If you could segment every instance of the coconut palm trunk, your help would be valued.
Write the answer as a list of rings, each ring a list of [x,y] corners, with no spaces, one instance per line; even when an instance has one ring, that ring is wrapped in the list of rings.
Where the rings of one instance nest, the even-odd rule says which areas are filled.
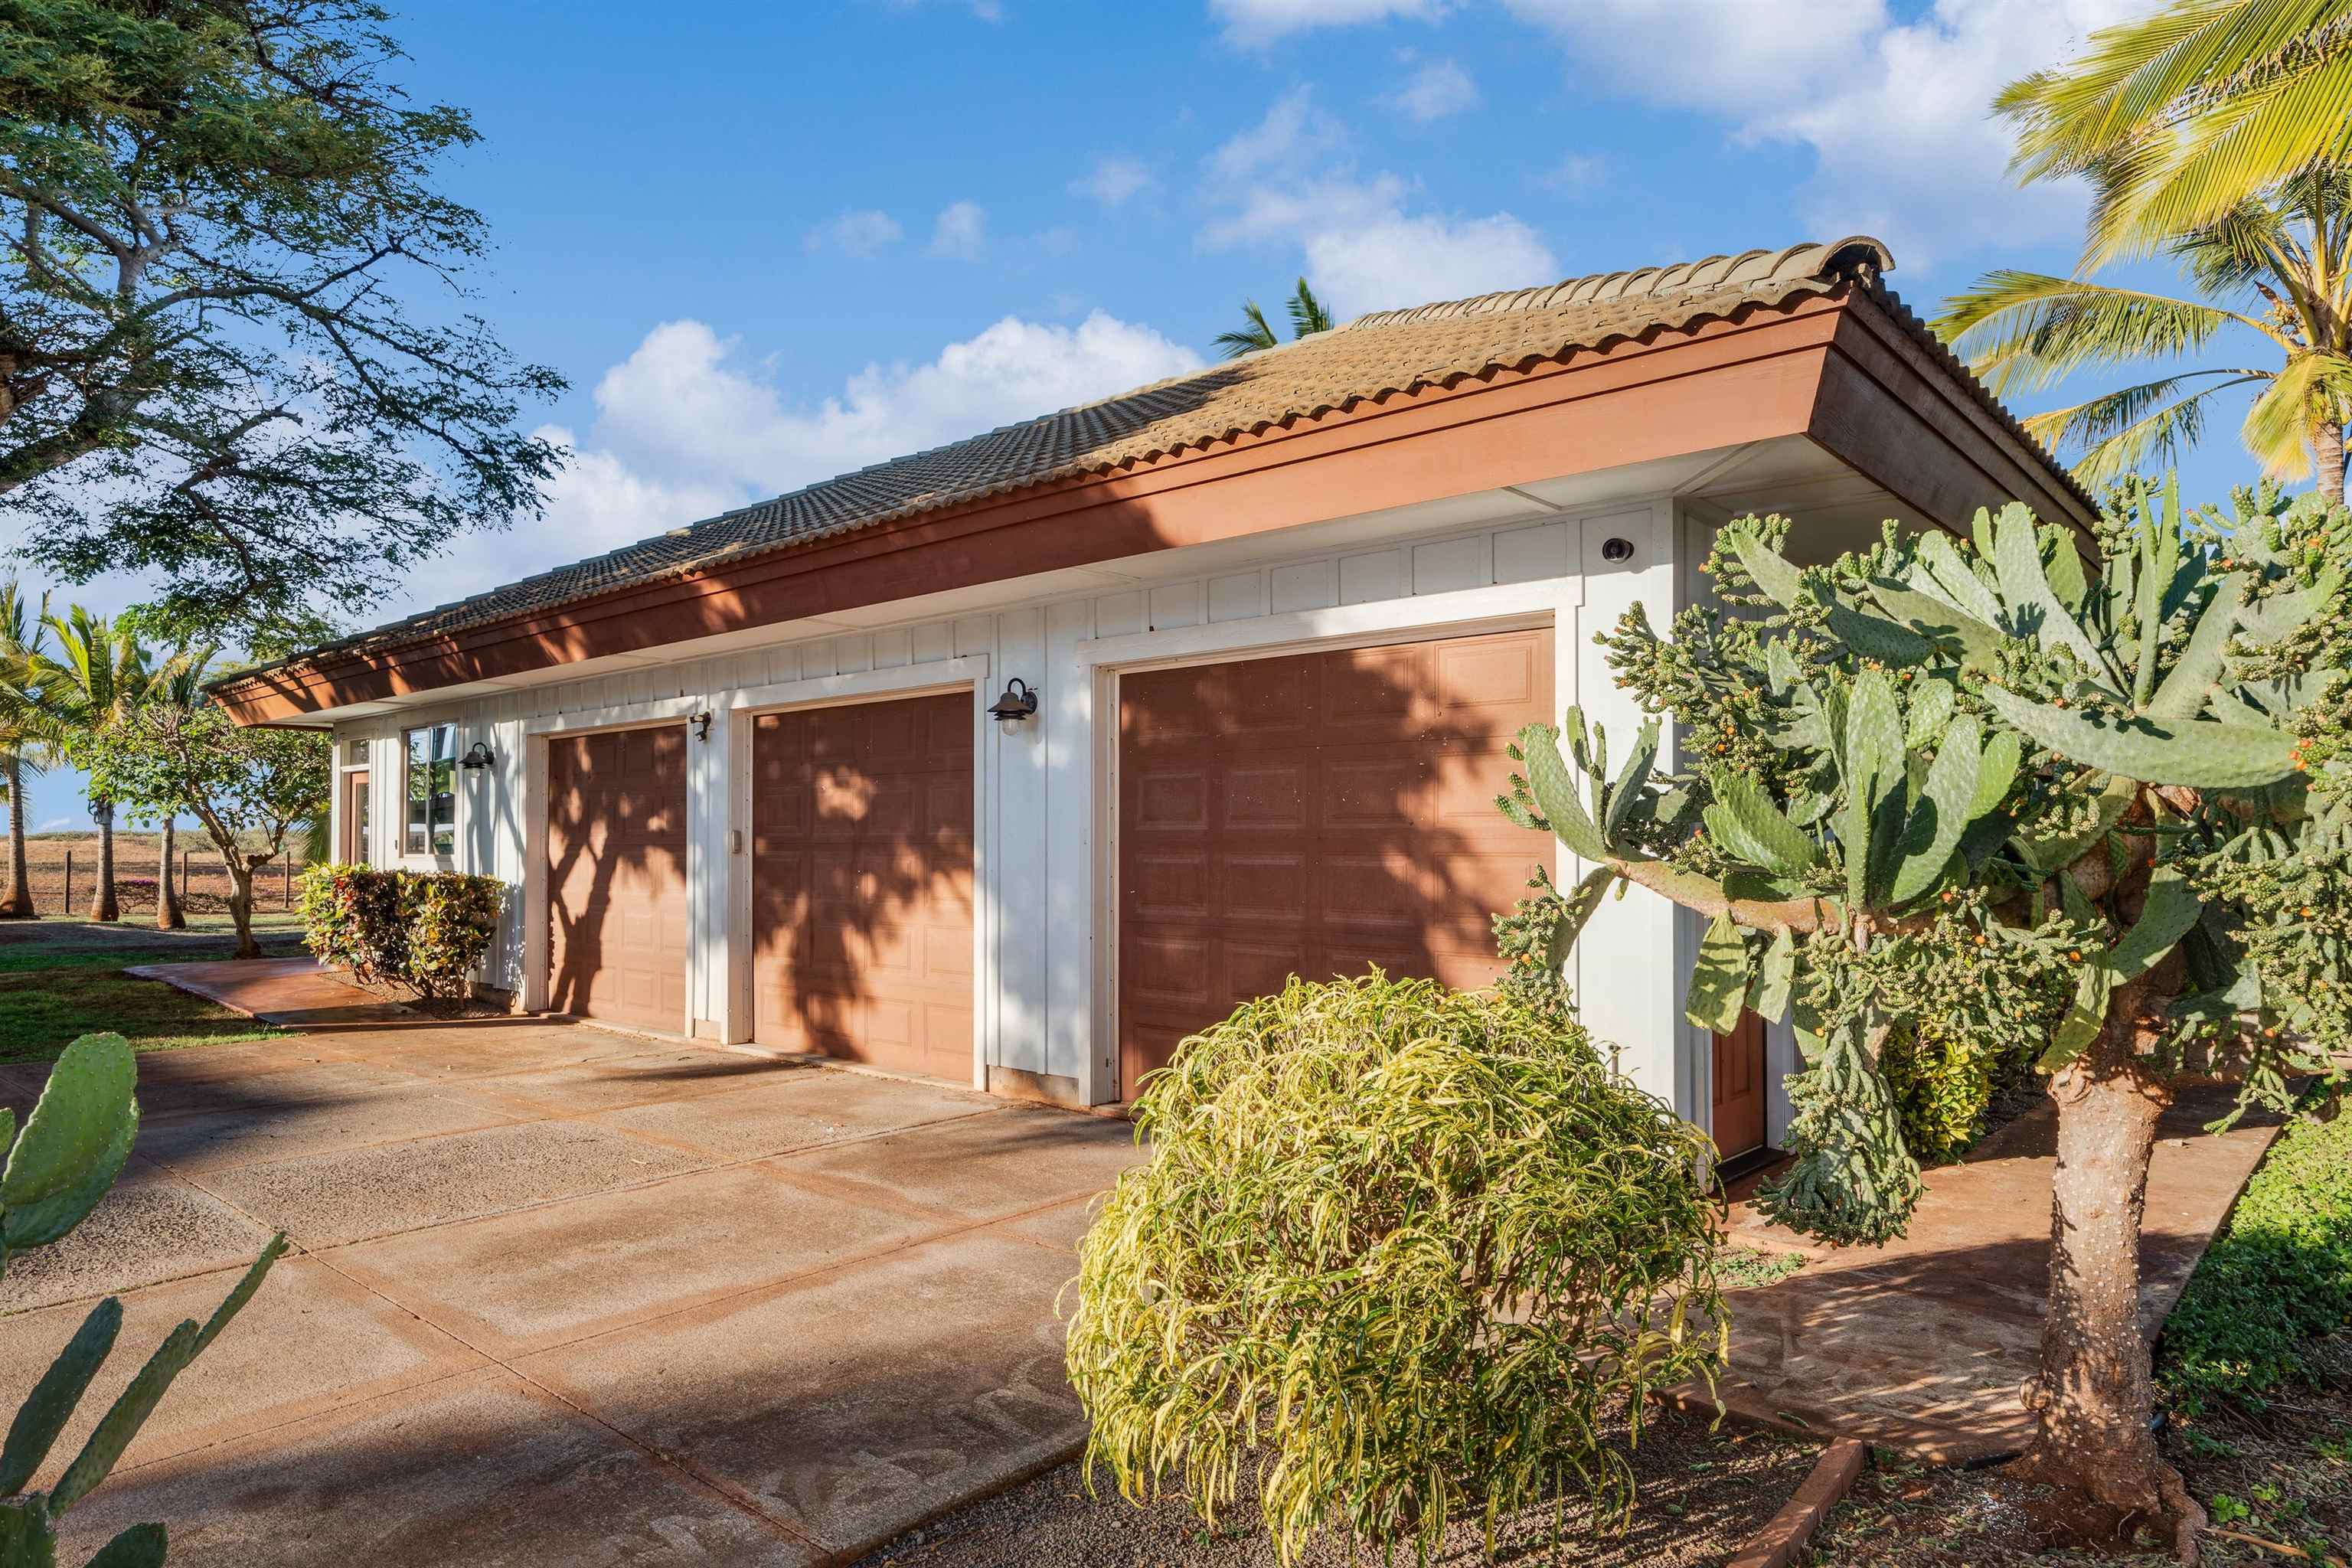
[[[0,899],[0,919],[30,919],[38,918],[31,892],[23,800],[24,764],[21,757],[13,752],[0,754],[0,774],[5,774],[9,815],[9,866],[8,883],[5,899]]]
[[[92,810],[99,830],[99,860],[97,879],[89,918],[95,922],[115,922],[121,918],[117,895],[113,805],[110,802],[93,802]]]
[[[2323,497],[2331,504],[2340,504],[2345,498],[2346,479],[2345,426],[2339,420],[2322,420],[2315,428],[2314,444],[2317,487]]]
[[[173,816],[167,813],[162,819],[158,836],[160,849],[157,885],[158,890],[156,924],[157,930],[179,930],[187,928],[187,921],[173,881],[176,824]]]

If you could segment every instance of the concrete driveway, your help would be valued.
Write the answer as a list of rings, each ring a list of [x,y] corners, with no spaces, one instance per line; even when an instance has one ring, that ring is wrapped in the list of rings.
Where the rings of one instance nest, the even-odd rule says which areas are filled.
[[[175,1564],[792,1564],[847,1560],[943,1507],[1043,1467],[1071,1449],[1083,1427],[1063,1374],[1055,1297],[1071,1274],[1087,1202],[1137,1157],[1126,1123],[1001,1102],[967,1091],[683,1047],[552,1021],[415,1022],[142,1057],[141,1144],[115,1193],[65,1245],[9,1260],[0,1300],[1,1412],[12,1410],[100,1294],[121,1294],[127,1319],[116,1355],[80,1415],[83,1431],[173,1322],[207,1313],[276,1227],[295,1243],[246,1312],[173,1388],[111,1479],[68,1517],[66,1560],[78,1562],[129,1522],[167,1521]],[[0,1095],[22,1112],[43,1068],[0,1068]],[[79,1441],[76,1431],[37,1484],[46,1486]]]

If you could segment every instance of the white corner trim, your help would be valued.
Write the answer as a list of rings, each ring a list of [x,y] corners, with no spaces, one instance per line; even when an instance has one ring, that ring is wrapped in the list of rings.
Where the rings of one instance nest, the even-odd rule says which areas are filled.
[[[1454,636],[1504,629],[1581,605],[1582,577],[1569,576],[1419,595],[1085,640],[1074,646],[1076,670],[1247,657],[1393,635],[1427,632]]]
[[[740,689],[726,694],[725,705],[730,710],[815,706],[971,686],[987,679],[989,658],[984,653],[927,662]]]
[[[543,715],[524,720],[525,736],[542,736],[556,733],[643,726],[687,720],[704,710],[705,700],[698,695],[657,700],[574,712]]]

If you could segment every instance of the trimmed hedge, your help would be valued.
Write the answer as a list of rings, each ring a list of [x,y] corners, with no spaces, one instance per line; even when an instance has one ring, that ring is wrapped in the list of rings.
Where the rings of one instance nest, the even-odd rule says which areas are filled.
[[[302,875],[298,907],[305,921],[306,945],[323,963],[350,971],[362,983],[406,984],[428,998],[463,995],[470,975],[488,951],[503,902],[504,884],[495,878],[452,872],[419,873],[355,865],[326,864],[310,867]]]
[[[2251,1400],[2292,1384],[2318,1381],[2309,1352],[2316,1339],[2352,1329],[2352,1111],[2327,1121],[2297,1119],[2285,1127],[2242,1194],[2227,1226],[2203,1257],[2166,1327],[2158,1357],[2157,1374],[2167,1394],[2191,1407],[2205,1395]]]

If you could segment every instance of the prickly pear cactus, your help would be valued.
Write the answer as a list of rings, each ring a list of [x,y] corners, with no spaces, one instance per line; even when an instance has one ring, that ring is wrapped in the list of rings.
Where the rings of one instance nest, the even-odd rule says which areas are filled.
[[[1681,766],[1664,762],[1654,719],[1617,773],[1580,712],[1522,733],[1507,816],[1554,834],[1585,868],[1560,920],[1569,941],[1612,883],[1643,885],[1709,918],[1685,1005],[1694,1024],[1727,1031],[1745,1009],[1794,1019],[1806,1068],[1793,1079],[1792,1165],[1762,1201],[1791,1226],[1836,1241],[1879,1241],[1901,1233],[1922,1186],[1880,1064],[1891,1035],[1917,1022],[2058,1072],[2098,1045],[2154,1081],[2219,1067],[2237,1076],[2245,1103],[2285,1104],[2294,1075],[2339,1072],[2352,1026],[2352,630],[2342,571],[2352,555],[2352,516],[2266,489],[2236,495],[2230,511],[2183,512],[2170,486],[2119,486],[2095,542],[2014,506],[1978,512],[1970,537],[1896,535],[1822,567],[1790,562],[1784,520],[1747,518],[1726,527],[1708,563],[1721,604],[1682,614],[1667,639],[1636,608],[1602,644],[1622,683],[1680,728]]]
[[[106,1477],[177,1375],[211,1342],[258,1287],[286,1243],[282,1235],[275,1238],[205,1325],[184,1321],[154,1352],[47,1491],[21,1495],[41,1468],[114,1345],[122,1316],[120,1301],[109,1297],[94,1309],[16,1413],[0,1452],[0,1568],[51,1568],[56,1560],[54,1522]],[[109,1190],[129,1155],[138,1127],[135,1054],[121,1035],[95,1034],[79,1037],[63,1051],[20,1134],[10,1112],[0,1109],[0,1149],[5,1150],[0,1189],[0,1269],[9,1254],[58,1242],[86,1216]],[[150,1568],[165,1561],[166,1531],[158,1523],[125,1530],[90,1559],[90,1568]]]

